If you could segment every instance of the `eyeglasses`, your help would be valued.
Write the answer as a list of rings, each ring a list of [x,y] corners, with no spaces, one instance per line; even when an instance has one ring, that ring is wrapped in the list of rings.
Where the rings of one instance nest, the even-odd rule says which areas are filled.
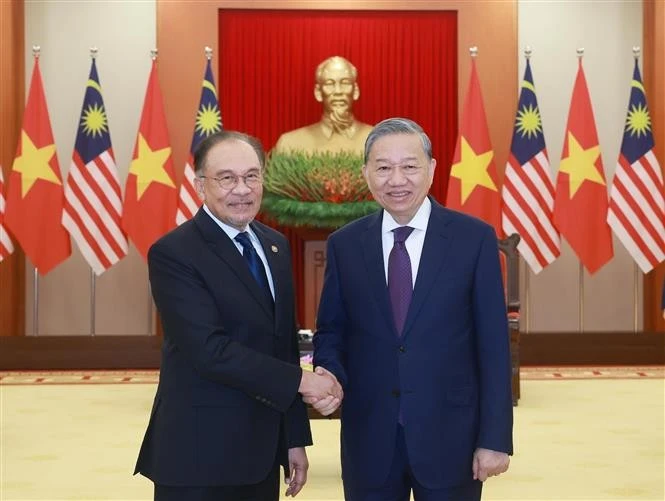
[[[374,167],[374,171],[376,176],[381,178],[385,178],[392,177],[394,170],[399,170],[401,174],[408,177],[413,176],[419,174],[423,170],[422,166],[415,164],[407,164],[405,165],[394,166],[388,165],[381,165]]]
[[[262,184],[263,180],[262,174],[259,172],[251,172],[245,175],[226,174],[220,177],[208,176],[197,176],[202,179],[209,179],[215,181],[217,185],[220,189],[229,190],[233,189],[238,185],[239,179],[242,179],[246,186],[252,189],[256,188]]]

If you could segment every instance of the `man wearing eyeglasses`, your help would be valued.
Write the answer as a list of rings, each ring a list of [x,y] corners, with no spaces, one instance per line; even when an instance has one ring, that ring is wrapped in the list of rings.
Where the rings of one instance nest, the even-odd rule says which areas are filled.
[[[300,370],[295,321],[294,293],[288,243],[284,236],[254,219],[261,205],[264,152],[258,140],[238,132],[222,131],[202,141],[194,155],[196,189],[204,204],[195,216],[156,242],[148,253],[149,277],[154,300],[162,321],[164,334],[159,386],[135,470],[155,483],[155,501],[234,501],[241,500],[270,501],[279,499],[279,465],[285,466],[288,496],[296,496],[306,482],[308,463],[304,447],[312,443],[306,408],[301,397],[321,400],[324,405],[337,406],[341,397],[341,388],[331,375]]]
[[[417,123],[405,118],[390,118],[376,125],[366,140],[363,173],[372,195],[383,209],[351,223],[333,233],[328,239],[326,268],[314,339],[314,365],[332,372],[345,389],[341,415],[342,474],[346,501],[408,501],[412,492],[415,501],[480,501],[483,482],[507,470],[512,449],[512,408],[508,327],[496,235],[492,226],[472,217],[445,208],[426,195],[432,184],[436,162],[429,137]],[[323,415],[329,412],[327,401],[321,403]],[[319,401],[307,399],[318,410]]]

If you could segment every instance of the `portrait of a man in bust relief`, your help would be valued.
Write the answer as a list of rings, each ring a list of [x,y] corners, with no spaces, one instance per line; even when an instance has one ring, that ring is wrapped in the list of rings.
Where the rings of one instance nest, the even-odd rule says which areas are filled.
[[[364,149],[364,143],[373,126],[357,121],[353,113],[353,104],[361,96],[357,80],[357,70],[351,62],[341,56],[333,56],[320,63],[315,72],[314,96],[316,100],[322,104],[323,109],[321,121],[281,134],[275,146],[275,151],[279,153],[298,151],[309,153],[348,151],[361,154]]]

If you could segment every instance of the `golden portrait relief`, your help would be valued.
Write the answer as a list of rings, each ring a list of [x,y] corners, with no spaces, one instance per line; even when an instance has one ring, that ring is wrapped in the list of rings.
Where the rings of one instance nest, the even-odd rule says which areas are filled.
[[[282,134],[275,145],[275,152],[285,153],[298,151],[308,153],[333,152],[347,151],[361,154],[364,149],[364,143],[372,127],[355,119],[353,112],[353,104],[359,97],[360,93],[357,81],[357,71],[354,65],[343,57],[333,56],[320,63],[315,72],[314,97],[323,105],[323,114],[319,122]]]

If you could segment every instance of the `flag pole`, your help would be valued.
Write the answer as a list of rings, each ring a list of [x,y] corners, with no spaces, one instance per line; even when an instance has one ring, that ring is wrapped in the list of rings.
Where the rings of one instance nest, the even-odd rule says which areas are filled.
[[[578,329],[580,333],[584,332],[584,315],[585,311],[584,306],[584,283],[585,285],[584,276],[584,270],[581,260],[578,265],[579,267],[579,284],[578,288],[580,296],[579,299],[579,324]]]
[[[530,278],[531,272],[530,268],[526,263],[524,259],[521,261],[525,263],[525,269],[526,273],[524,273],[525,281],[525,289],[524,293],[525,297],[525,325],[526,323],[525,332],[527,335],[530,331]],[[532,47],[527,45],[524,50],[524,56],[527,63],[530,59],[532,54]],[[519,103],[518,106],[519,109]]]
[[[39,317],[39,277],[37,269],[35,265],[33,273],[33,330],[33,336],[39,336],[39,329],[38,325]]]
[[[640,270],[636,262],[633,263],[634,273],[634,288],[633,311],[633,329],[636,334],[638,331],[638,313],[639,291],[639,278]]]
[[[39,336],[39,324],[38,326],[39,318],[39,276],[37,267],[35,265],[33,272],[33,324],[32,328],[33,336]],[[40,51],[41,49],[39,45],[33,45],[32,50],[33,56],[35,60],[38,60],[40,56]]]
[[[153,329],[154,319],[154,308],[150,286],[150,282],[148,280],[148,304],[149,308],[148,309],[148,335],[154,335]],[[153,48],[155,49],[151,49],[150,53],[152,61],[156,61],[158,56],[158,48]]]
[[[637,262],[633,260],[634,275],[633,308],[633,330],[636,334],[638,331],[638,313],[639,291],[639,276],[640,270],[638,267]],[[632,51],[636,62],[639,61],[640,54],[641,48],[638,46],[633,46]]]
[[[584,332],[584,316],[585,312],[584,303],[584,270],[583,265],[580,260],[578,264],[579,270],[579,280],[578,288],[579,294],[579,319],[578,330],[580,333]],[[581,60],[584,54],[584,48],[578,48],[576,51],[578,60]]]
[[[96,331],[96,275],[92,268],[90,268],[90,284],[91,288],[90,305],[90,335],[95,337]],[[98,48],[94,46],[90,48],[90,56],[93,61],[97,58]]]
[[[524,273],[525,281],[525,289],[524,293],[525,301],[525,332],[527,335],[530,331],[530,289],[529,287],[531,271],[530,268],[522,258],[526,272]]]

